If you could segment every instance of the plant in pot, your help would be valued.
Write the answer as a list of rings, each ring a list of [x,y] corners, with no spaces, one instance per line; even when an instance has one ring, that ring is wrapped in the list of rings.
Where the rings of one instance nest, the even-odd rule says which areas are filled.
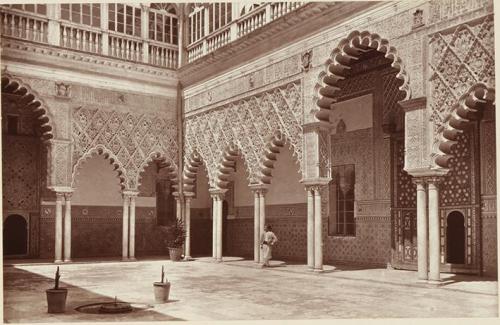
[[[48,308],[48,313],[64,313],[65,309],[67,294],[67,288],[59,288],[59,282],[60,278],[59,267],[57,269],[55,276],[55,283],[54,288],[48,289],[46,291],[47,300]]]
[[[155,282],[153,283],[154,289],[155,301],[158,303],[163,303],[168,301],[171,283],[165,278],[164,266],[162,266],[161,278],[161,282]]]
[[[186,235],[186,232],[182,221],[177,219],[170,225],[165,228],[165,243],[169,251],[170,256],[170,260],[175,261],[179,261],[182,255],[182,251]]]

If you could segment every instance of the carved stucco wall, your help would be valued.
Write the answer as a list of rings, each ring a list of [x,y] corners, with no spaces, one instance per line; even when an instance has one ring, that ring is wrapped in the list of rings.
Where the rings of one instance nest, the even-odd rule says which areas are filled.
[[[211,187],[217,187],[217,183],[221,165],[228,148],[238,148],[246,165],[249,183],[260,183],[262,177],[261,168],[267,147],[277,134],[284,136],[292,148],[294,157],[302,166],[302,88],[300,82],[294,82],[284,86],[244,99],[217,108],[210,111],[188,117],[185,121],[185,160],[187,164],[195,152],[200,155],[207,168]]]
[[[114,161],[122,173],[124,186],[129,189],[137,189],[141,171],[154,159],[164,159],[172,171],[172,177],[176,177],[177,164],[176,160],[178,153],[176,120],[168,119],[159,114],[155,115],[149,114],[125,113],[85,108],[78,108],[74,110],[72,122],[74,147],[73,154],[73,173],[77,172],[80,164],[91,155],[96,148],[102,148]]]
[[[451,30],[441,31],[432,35],[429,39],[429,96],[428,106],[430,110],[430,120],[433,125],[433,138],[431,150],[433,157],[442,154],[438,147],[444,139],[442,135],[443,130],[450,127],[447,123],[450,116],[455,110],[460,98],[466,94],[474,86],[478,84],[484,84],[486,88],[495,88],[495,81],[493,17],[489,15],[483,19],[467,22]]]

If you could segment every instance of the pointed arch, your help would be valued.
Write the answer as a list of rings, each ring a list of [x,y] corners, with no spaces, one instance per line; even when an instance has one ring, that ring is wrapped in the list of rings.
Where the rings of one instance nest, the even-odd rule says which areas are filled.
[[[453,158],[452,154],[453,148],[457,145],[457,141],[459,134],[469,127],[472,122],[481,119],[484,109],[490,105],[494,105],[495,99],[495,89],[490,87],[483,83],[479,83],[474,85],[464,94],[460,98],[456,104],[452,107],[452,112],[445,118],[442,126],[438,127],[438,139],[437,144],[433,151],[433,157],[436,164],[441,167],[448,168],[450,159]]]
[[[8,73],[2,72],[1,82],[2,92],[21,96],[19,103],[24,107],[33,111],[37,117],[40,127],[42,140],[48,140],[54,138],[55,130],[53,123],[53,119],[46,105],[39,95],[27,84],[20,79],[11,75]]]
[[[73,167],[72,175],[71,180],[71,187],[74,188],[76,178],[80,169],[81,169],[85,162],[95,155],[104,155],[104,159],[108,159],[118,173],[118,175],[122,189],[126,189],[128,184],[127,175],[126,171],[122,164],[117,157],[113,154],[111,150],[102,145],[97,145],[89,150],[81,156]]]
[[[405,99],[409,99],[411,95],[409,80],[409,76],[396,49],[390,45],[388,40],[382,38],[377,34],[366,31],[361,32],[357,31],[353,31],[348,37],[341,40],[338,45],[332,52],[329,59],[325,63],[325,70],[320,73],[318,77],[318,81],[315,87],[316,94],[314,99],[319,109],[315,114],[316,118],[321,121],[329,122],[330,110],[331,105],[336,102],[337,94],[339,90],[338,82],[345,79],[347,70],[349,70],[352,62],[358,60],[361,54],[370,51],[375,50],[384,54],[385,58],[392,60],[391,66],[399,70],[396,78],[401,79],[404,83],[398,88],[405,93]]]

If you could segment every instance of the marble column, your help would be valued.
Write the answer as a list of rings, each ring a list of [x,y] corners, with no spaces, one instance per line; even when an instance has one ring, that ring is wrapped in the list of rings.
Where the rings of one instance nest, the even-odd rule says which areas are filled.
[[[306,189],[307,193],[307,263],[309,271],[314,269],[314,245],[315,241],[314,236],[314,200],[313,189],[307,185]]]
[[[438,188],[439,178],[430,178],[427,180],[428,186],[428,198],[429,220],[429,281],[434,282],[440,282],[440,261],[441,257],[440,250],[440,231],[439,208],[439,193]]]
[[[129,250],[128,254],[129,260],[135,260],[135,226],[136,198],[138,194],[139,193],[132,193],[134,194],[130,194],[129,217],[129,240],[128,242],[129,246]]]
[[[182,200],[179,194],[175,195],[174,196],[176,203],[176,216],[177,220],[182,220],[182,206],[181,202]]]
[[[260,261],[260,215],[259,217],[260,211],[260,207],[259,190],[254,190],[254,244],[254,262],[259,263]]]
[[[265,214],[265,195],[267,191],[264,189],[260,189],[259,192],[259,240],[263,235],[265,231],[264,229],[266,221]],[[259,258],[260,263],[264,263],[264,259],[263,254],[259,254],[260,256],[260,260]]]
[[[122,260],[128,260],[128,250],[129,228],[128,230],[129,222],[129,195],[124,193],[122,193],[123,201],[123,209],[122,230]]]
[[[72,192],[66,192],[68,193],[64,193],[65,200],[65,204],[64,227],[64,262],[71,262],[71,223],[72,219],[71,212],[71,200]]]
[[[413,180],[417,188],[417,227],[418,261],[418,280],[422,281],[426,281],[428,278],[428,235],[427,200],[427,196],[424,179],[418,178]]]
[[[222,228],[223,224],[222,215],[222,208],[223,194],[218,194],[217,205],[217,254],[216,256],[217,262],[222,262],[222,249],[223,245],[222,240],[222,233],[223,229]]]
[[[190,251],[190,239],[191,234],[190,227],[190,218],[191,200],[191,196],[186,194],[185,195],[185,201],[184,199],[185,207],[185,227],[186,233],[184,259],[187,260],[191,260]]]
[[[322,226],[321,201],[320,186],[316,186],[314,190],[314,272],[323,272],[323,255]]]
[[[217,205],[217,195],[213,194],[212,195],[212,245],[212,256],[215,261],[217,257]]]
[[[63,254],[62,250],[63,248],[63,223],[62,208],[64,193],[60,192],[56,192],[56,198],[55,221],[55,263],[59,263],[62,262],[62,258]]]

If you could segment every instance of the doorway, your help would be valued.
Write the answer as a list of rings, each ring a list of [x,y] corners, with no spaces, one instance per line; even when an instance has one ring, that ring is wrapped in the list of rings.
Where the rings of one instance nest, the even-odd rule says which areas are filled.
[[[3,238],[4,256],[11,255],[27,255],[28,251],[28,225],[24,217],[20,215],[14,214],[8,216],[4,222],[3,227]]]
[[[460,264],[465,264],[465,235],[464,216],[461,212],[453,211],[447,217],[447,226],[446,230],[447,246],[447,263]]]

